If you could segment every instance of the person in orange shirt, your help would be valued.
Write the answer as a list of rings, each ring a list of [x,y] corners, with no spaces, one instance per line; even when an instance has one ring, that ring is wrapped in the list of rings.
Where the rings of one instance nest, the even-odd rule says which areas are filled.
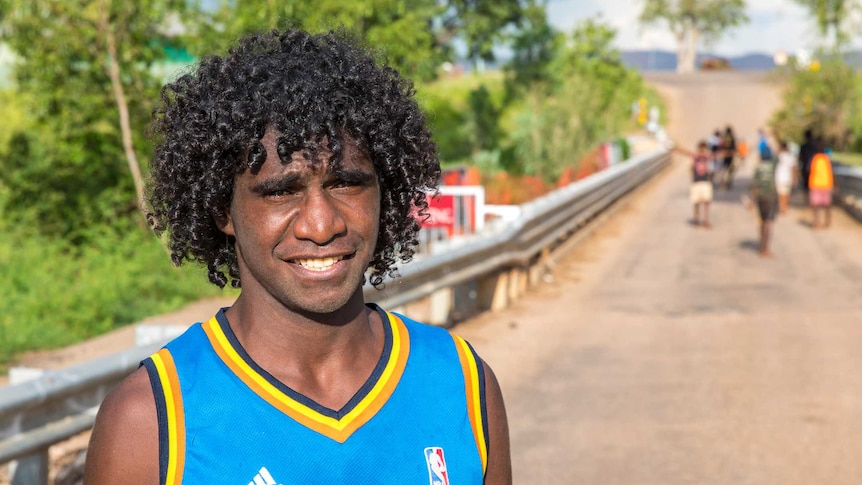
[[[739,138],[737,145],[737,154],[740,159],[740,162],[744,165],[748,155],[748,145],[744,138]]]
[[[811,161],[810,172],[808,181],[809,195],[809,204],[812,208],[812,227],[816,230],[829,227],[831,222],[831,215],[832,193],[834,185],[832,166],[829,156],[821,150],[818,150]],[[821,224],[819,214],[823,212],[823,221]]]

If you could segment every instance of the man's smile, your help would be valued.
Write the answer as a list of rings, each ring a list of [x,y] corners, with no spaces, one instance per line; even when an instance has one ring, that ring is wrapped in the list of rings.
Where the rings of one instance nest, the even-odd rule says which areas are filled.
[[[299,258],[291,260],[292,263],[297,264],[308,270],[321,272],[332,268],[337,263],[343,260],[352,258],[353,254],[350,255],[320,258]]]

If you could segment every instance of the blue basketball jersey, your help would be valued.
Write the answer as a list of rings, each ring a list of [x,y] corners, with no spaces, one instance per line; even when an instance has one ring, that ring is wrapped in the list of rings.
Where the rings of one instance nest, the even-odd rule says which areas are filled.
[[[469,343],[441,328],[425,325],[374,306],[384,320],[385,348],[370,378],[341,410],[328,409],[283,384],[255,363],[241,346],[222,310],[206,323],[198,323],[142,363],[149,373],[158,409],[161,484],[254,485],[331,484],[396,484],[461,485],[482,483],[487,462],[487,421],[483,367]]]

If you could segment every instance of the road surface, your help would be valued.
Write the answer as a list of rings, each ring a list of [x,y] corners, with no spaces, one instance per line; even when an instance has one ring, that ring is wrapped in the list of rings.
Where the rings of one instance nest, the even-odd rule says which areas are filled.
[[[796,206],[776,223],[772,260],[759,258],[755,217],[738,202],[748,182],[749,165],[732,192],[717,192],[710,231],[690,225],[687,160],[678,156],[670,169],[625,202],[615,217],[553,270],[553,284],[546,284],[508,310],[480,317],[454,330],[472,341],[480,354],[493,366],[503,388],[510,421],[514,472],[516,484],[663,485],[858,484],[862,473],[862,288],[862,226],[835,210],[832,229],[814,232],[804,209]],[[726,73],[700,74],[684,77],[656,76],[649,79],[670,101],[670,136],[688,147],[715,128],[731,123],[750,141],[781,100],[778,88],[756,75]]]

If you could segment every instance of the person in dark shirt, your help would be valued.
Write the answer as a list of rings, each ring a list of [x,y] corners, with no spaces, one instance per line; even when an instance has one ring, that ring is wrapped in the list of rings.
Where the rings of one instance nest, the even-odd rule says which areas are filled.
[[[761,257],[771,257],[770,242],[773,223],[776,217],[779,208],[778,195],[775,178],[776,164],[772,157],[759,160],[752,177],[751,190],[751,196],[757,207],[760,219],[760,232],[759,253]]]
[[[800,146],[798,154],[799,174],[800,172],[799,183],[801,188],[807,193],[809,188],[808,185],[808,181],[810,173],[811,162],[817,151],[817,145],[811,129],[807,129],[804,133],[804,138],[803,142]]]

